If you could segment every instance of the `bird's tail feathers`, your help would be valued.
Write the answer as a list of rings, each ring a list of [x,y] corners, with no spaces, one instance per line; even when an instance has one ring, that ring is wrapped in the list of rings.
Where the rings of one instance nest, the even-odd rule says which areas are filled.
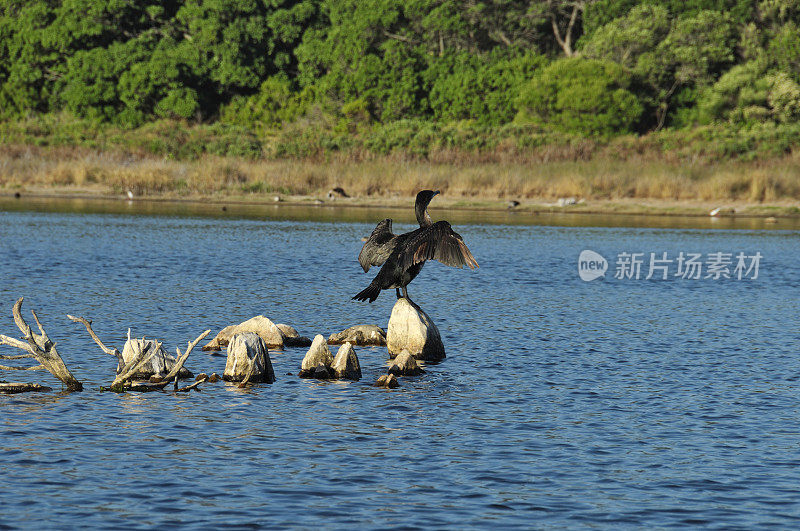
[[[377,299],[379,295],[381,290],[380,286],[372,282],[368,287],[360,292],[351,299],[355,300],[364,301],[369,300],[370,303]]]

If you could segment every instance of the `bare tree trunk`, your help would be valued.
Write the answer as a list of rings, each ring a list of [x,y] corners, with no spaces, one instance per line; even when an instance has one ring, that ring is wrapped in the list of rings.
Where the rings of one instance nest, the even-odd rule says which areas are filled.
[[[562,49],[567,57],[571,57],[575,55],[572,45],[574,40],[574,32],[576,23],[580,14],[585,10],[588,0],[571,1],[555,0],[549,0],[550,21],[556,41]],[[572,7],[566,27],[562,30],[559,24],[559,15],[564,12],[564,8]]]

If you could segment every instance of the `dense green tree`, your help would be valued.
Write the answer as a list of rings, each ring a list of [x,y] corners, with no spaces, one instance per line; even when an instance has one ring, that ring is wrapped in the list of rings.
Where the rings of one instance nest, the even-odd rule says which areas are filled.
[[[537,70],[546,64],[546,59],[538,54],[518,50],[510,51],[498,49],[498,51],[483,57],[465,52],[460,52],[436,60],[426,74],[431,80],[429,102],[434,117],[441,121],[474,120],[481,124],[496,125],[510,122],[516,113],[514,102],[522,86],[528,82]]]
[[[598,0],[586,6],[584,18],[584,30],[587,35],[591,35],[599,28],[618,18],[623,17],[637,6],[642,5],[656,6],[665,9],[671,18],[677,18],[696,15],[700,12],[706,10],[717,11],[727,13],[735,24],[744,24],[752,19],[757,1],[751,0]],[[794,0],[766,0],[770,2],[794,2]]]
[[[598,28],[589,38],[585,39],[582,52],[585,57],[611,60],[633,71],[640,71],[644,69],[638,64],[643,55],[654,52],[669,33],[670,22],[667,10],[661,6],[646,4],[635,7],[627,14]]]
[[[643,107],[634,94],[629,90],[632,80],[631,74],[614,62],[590,59],[569,58],[556,61],[538,72],[520,94],[518,101],[519,113],[516,120],[521,123],[531,123],[547,127],[553,127],[564,131],[586,134],[609,134],[632,131],[641,118]]]
[[[751,125],[768,121],[776,123],[791,123],[800,119],[800,84],[784,72],[776,70],[766,70],[765,64],[760,61],[752,61],[732,68],[721,77],[718,82],[704,91],[699,103],[701,121],[708,123],[721,121],[739,125]]]
[[[665,8],[652,5],[641,5],[633,9],[626,15],[604,25],[583,42],[585,56],[615,61],[628,69],[649,90],[642,94],[649,107],[655,108],[655,128],[665,125],[673,96],[682,89],[706,86],[717,78],[724,68],[734,61],[735,33],[727,15],[713,11],[702,11],[694,15],[674,19],[668,24],[668,14]],[[692,93],[683,90],[684,97]]]
[[[9,119],[29,114],[66,111],[82,117],[135,126],[160,117],[207,121],[217,119],[265,132],[297,120],[310,110],[336,131],[361,131],[361,125],[412,118],[415,123],[468,121],[495,127],[515,119],[588,135],[688,126],[698,121],[749,124],[762,120],[783,123],[798,119],[798,85],[800,81],[800,4],[795,0],[553,0],[261,0],[0,0],[0,118]]]

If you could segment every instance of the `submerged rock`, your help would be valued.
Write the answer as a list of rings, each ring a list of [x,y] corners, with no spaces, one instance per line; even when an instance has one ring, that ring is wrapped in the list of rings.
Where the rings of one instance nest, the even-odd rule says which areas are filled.
[[[404,350],[408,350],[414,358],[427,361],[437,361],[445,358],[445,350],[437,327],[426,313],[418,306],[407,298],[397,299],[392,311],[387,329],[387,345],[390,357],[394,358]]]
[[[359,380],[362,376],[359,362],[356,353],[351,344],[347,342],[340,347],[335,358],[331,366],[332,371],[336,378],[354,380]]]
[[[272,383],[276,381],[266,342],[257,334],[253,332],[239,333],[232,337],[227,348],[227,360],[223,378],[227,381],[242,381]]]
[[[307,337],[299,335],[295,328],[285,324],[277,324],[278,329],[283,333],[284,346],[291,347],[307,347],[312,344],[312,340]]]
[[[407,349],[403,349],[400,354],[398,354],[388,372],[397,376],[411,376],[420,374],[425,371],[417,364],[416,360]]]
[[[262,338],[268,348],[278,349],[282,349],[284,344],[284,334],[274,323],[263,315],[259,315],[252,318],[239,324],[226,327],[219,332],[211,341],[201,349],[205,351],[214,350],[220,350],[227,346],[233,336],[237,334],[241,334],[249,332],[255,333]]]
[[[323,336],[319,334],[315,337],[309,349],[301,363],[301,369],[299,377],[310,378],[316,377],[317,368],[321,365],[327,369],[333,364],[333,357]]]
[[[391,374],[383,375],[379,377],[375,384],[376,387],[391,388],[395,388],[399,387],[399,383],[396,377]]]
[[[332,372],[330,368],[322,364],[319,364],[312,370],[309,377],[316,379],[321,379],[325,380],[334,378],[334,374]]]
[[[145,356],[149,356],[154,349],[156,350],[148,362],[143,365],[138,371],[131,376],[131,379],[140,380],[147,380],[154,376],[159,378],[167,375],[176,363],[177,359],[168,353],[158,341],[145,339],[129,338],[124,345],[122,353],[122,360],[118,363],[117,372],[118,375],[124,366],[129,364],[136,359],[139,354],[143,351]],[[178,379],[190,378],[194,375],[183,366],[178,373]]]
[[[348,328],[340,332],[332,334],[328,339],[328,344],[343,344],[347,342],[357,346],[381,346],[386,345],[386,332],[381,328],[375,325],[357,325]]]

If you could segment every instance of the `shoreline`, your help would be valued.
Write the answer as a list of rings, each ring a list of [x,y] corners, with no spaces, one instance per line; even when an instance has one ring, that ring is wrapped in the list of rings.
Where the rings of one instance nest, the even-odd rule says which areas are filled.
[[[709,218],[712,210],[720,208],[717,218],[770,219],[800,219],[800,203],[785,201],[770,203],[739,202],[715,203],[707,201],[626,199],[588,199],[564,206],[542,199],[523,200],[516,208],[509,208],[507,199],[491,198],[451,198],[444,195],[437,196],[436,204],[430,209],[480,213],[561,214],[689,218]],[[130,199],[122,195],[100,190],[50,187],[38,187],[33,189],[5,190],[0,191],[0,198],[7,199],[110,201],[118,201],[122,203],[150,203],[196,205],[274,207],[297,207],[374,209],[379,208],[402,209],[413,203],[414,197],[405,195],[336,198],[330,199],[314,195],[249,194],[245,195],[225,194],[181,196],[170,194],[147,194]],[[273,197],[281,197],[278,202]]]

